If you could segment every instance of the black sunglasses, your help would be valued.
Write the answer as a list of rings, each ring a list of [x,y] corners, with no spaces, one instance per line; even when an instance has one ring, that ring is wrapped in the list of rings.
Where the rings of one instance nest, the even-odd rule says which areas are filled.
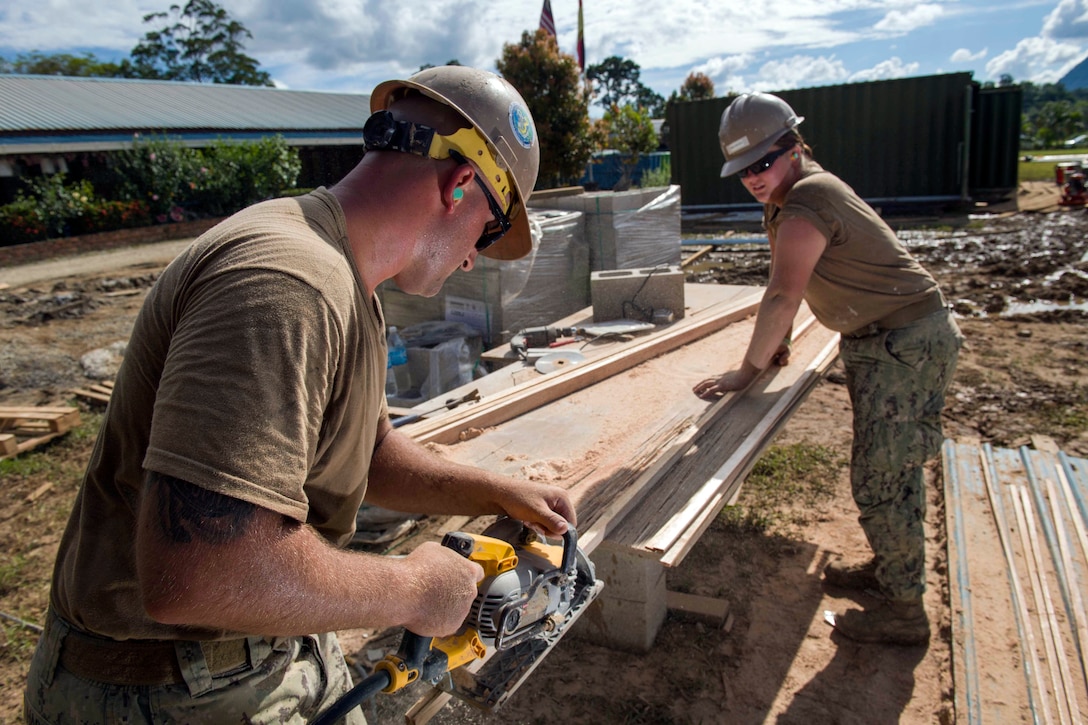
[[[484,232],[474,246],[477,251],[481,252],[500,240],[510,229],[511,223],[507,213],[500,207],[478,170],[474,175],[474,178],[484,193],[494,218],[491,222],[485,225]],[[460,163],[467,163],[465,157],[459,153],[451,151],[450,156]]]
[[[758,175],[769,169],[775,162],[778,158],[791,150],[792,146],[778,149],[767,154],[752,164],[744,168],[741,172],[741,178],[747,177],[750,174]]]

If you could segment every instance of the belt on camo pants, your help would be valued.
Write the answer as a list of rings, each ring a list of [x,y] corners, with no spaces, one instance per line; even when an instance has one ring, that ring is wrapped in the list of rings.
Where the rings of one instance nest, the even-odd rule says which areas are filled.
[[[132,686],[152,686],[185,683],[179,662],[176,642],[172,640],[130,640],[120,641],[81,632],[68,625],[68,632],[63,636],[58,663],[73,674],[101,683]],[[202,641],[197,643],[206,661],[211,676],[216,676],[250,664],[248,640],[243,638],[217,641]],[[60,618],[50,609],[47,615],[45,626],[47,630],[58,625]]]
[[[849,332],[840,333],[842,337],[855,339],[869,337],[886,331],[900,328],[947,307],[948,305],[939,290],[919,301],[911,304],[894,312],[882,319]]]

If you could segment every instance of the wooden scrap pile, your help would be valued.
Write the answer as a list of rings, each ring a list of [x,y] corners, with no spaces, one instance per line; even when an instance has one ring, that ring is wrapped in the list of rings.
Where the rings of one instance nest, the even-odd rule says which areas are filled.
[[[113,391],[114,381],[103,381],[99,383],[90,384],[83,388],[77,388],[72,391],[73,394],[90,402],[108,404]]]
[[[78,408],[65,406],[55,407],[40,407],[32,406],[22,407],[0,406],[0,457],[14,456],[39,446],[67,432],[81,424]]]

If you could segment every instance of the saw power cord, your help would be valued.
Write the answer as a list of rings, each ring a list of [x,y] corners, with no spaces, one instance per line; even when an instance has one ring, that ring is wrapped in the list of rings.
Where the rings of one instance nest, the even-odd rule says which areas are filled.
[[[669,265],[658,265],[650,270],[643,280],[641,284],[629,300],[624,300],[621,304],[621,316],[625,319],[639,319],[645,322],[652,322],[654,313],[652,308],[648,310],[644,307],[638,304],[636,300],[652,276],[659,271],[669,271]],[[638,317],[628,317],[628,307],[640,316]]]

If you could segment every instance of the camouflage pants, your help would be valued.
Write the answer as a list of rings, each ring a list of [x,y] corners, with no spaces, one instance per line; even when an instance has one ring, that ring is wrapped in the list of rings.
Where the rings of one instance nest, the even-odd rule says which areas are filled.
[[[24,717],[29,725],[50,725],[96,723],[216,724],[223,723],[270,724],[275,723],[304,723],[315,718],[353,685],[335,634],[300,637],[249,638],[250,664],[213,677],[197,643],[183,642],[176,645],[185,683],[148,686],[126,686],[96,682],[73,674],[59,664],[61,649],[70,626],[52,614],[35,652],[28,675]],[[350,725],[365,725],[365,719],[358,708],[345,720]]]
[[[852,494],[860,512],[859,520],[875,556],[877,579],[885,596],[898,601],[920,598],[925,589],[925,510],[924,463],[938,453],[943,439],[941,415],[947,390],[953,376],[963,337],[949,312],[942,310],[903,327],[859,338],[842,337],[840,347],[853,413],[853,437],[851,467]]]

